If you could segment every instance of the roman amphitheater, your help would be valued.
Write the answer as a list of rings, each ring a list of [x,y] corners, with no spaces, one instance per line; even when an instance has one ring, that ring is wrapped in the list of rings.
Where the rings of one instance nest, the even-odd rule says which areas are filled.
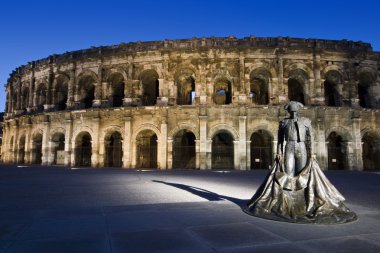
[[[179,168],[248,170],[253,169],[267,169],[272,162],[276,150],[278,121],[288,115],[282,106],[290,100],[302,102],[306,106],[300,114],[312,120],[314,154],[323,169],[366,170],[380,169],[380,52],[374,52],[368,43],[339,40],[298,39],[285,37],[268,38],[248,37],[240,39],[231,36],[224,38],[200,38],[146,42],[123,43],[115,46],[103,46],[55,55],[23,65],[12,72],[6,86],[7,97],[3,128],[2,163],[78,166],[174,169]]]

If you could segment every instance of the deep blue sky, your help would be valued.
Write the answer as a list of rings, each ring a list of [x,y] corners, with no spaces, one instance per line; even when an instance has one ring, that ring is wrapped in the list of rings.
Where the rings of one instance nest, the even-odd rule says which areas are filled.
[[[380,51],[380,1],[376,0],[347,1],[321,0],[317,1],[299,0],[280,1],[202,0],[191,1],[171,0],[145,0],[123,1],[112,0],[102,1],[87,1],[73,0],[47,1],[37,0],[21,1],[5,0],[0,2],[0,112],[5,110],[5,94],[3,86],[12,70],[30,61],[46,57],[51,54],[55,54],[102,45],[113,45],[123,42],[218,36],[234,35],[239,38],[254,35],[259,37],[266,36],[285,36],[311,38],[360,40],[371,43],[375,51]]]

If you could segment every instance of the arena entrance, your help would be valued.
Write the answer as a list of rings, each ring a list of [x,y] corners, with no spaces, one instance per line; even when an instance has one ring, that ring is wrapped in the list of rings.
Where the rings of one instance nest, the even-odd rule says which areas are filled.
[[[212,139],[212,169],[234,169],[234,149],[233,138],[229,133],[225,132],[220,132],[215,135]]]
[[[18,150],[18,157],[17,162],[21,164],[24,164],[25,162],[25,145],[26,139],[24,134],[20,139],[19,141]]]
[[[65,135],[62,133],[55,133],[52,138],[52,151],[54,156],[54,160],[53,164],[59,165],[63,165],[64,163],[65,153],[64,148],[65,150]]]
[[[173,139],[173,168],[179,168],[194,169],[196,166],[196,156],[195,135],[191,132],[185,130],[181,130],[181,131],[177,133]]]
[[[346,151],[344,145],[343,138],[335,132],[332,132],[328,137],[327,141],[328,145],[328,169],[331,170],[343,170],[347,169],[347,163],[346,165],[345,155]]]
[[[380,139],[379,137],[375,135],[370,133],[365,133],[362,139],[362,149],[363,169],[366,170],[370,170],[379,169],[380,167]]]
[[[78,166],[91,166],[92,146],[92,140],[91,136],[88,132],[84,132],[79,135],[76,139],[75,146],[75,165]]]
[[[251,168],[252,169],[268,169],[272,162],[272,139],[269,133],[265,131],[261,130],[258,131],[253,133],[250,139],[251,143],[250,142]]]
[[[153,131],[149,130],[145,130],[141,132],[137,135],[136,142],[136,167],[139,168],[157,168],[157,136]]]
[[[105,163],[104,161],[105,166],[110,167],[122,167],[122,137],[120,133],[118,132],[113,132],[113,133],[105,138]]]
[[[41,164],[42,162],[42,138],[43,138],[42,134],[39,133],[35,135],[32,140],[32,164]]]

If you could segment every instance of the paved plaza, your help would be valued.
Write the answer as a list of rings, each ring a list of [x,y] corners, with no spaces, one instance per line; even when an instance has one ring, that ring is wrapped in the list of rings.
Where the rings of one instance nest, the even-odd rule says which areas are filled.
[[[359,218],[356,222],[340,225],[308,225],[292,224],[261,219],[247,215],[242,209],[247,201],[254,193],[264,178],[268,171],[207,171],[185,170],[160,171],[144,170],[68,168],[64,167],[19,167],[15,165],[0,165],[0,252],[12,253],[21,252],[59,253],[64,252],[114,252],[232,252],[236,253],[253,252],[380,252],[380,172],[327,171],[326,175],[346,198],[346,205],[358,214]]]

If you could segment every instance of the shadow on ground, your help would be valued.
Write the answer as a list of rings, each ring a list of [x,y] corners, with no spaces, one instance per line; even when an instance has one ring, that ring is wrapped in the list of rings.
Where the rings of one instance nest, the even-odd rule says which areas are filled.
[[[152,180],[152,182],[157,183],[159,183],[178,188],[179,189],[183,190],[200,197],[209,201],[219,201],[226,200],[238,206],[243,210],[245,209],[249,200],[236,198],[215,193],[208,190],[197,187],[187,185],[183,184],[174,183],[157,180]]]

